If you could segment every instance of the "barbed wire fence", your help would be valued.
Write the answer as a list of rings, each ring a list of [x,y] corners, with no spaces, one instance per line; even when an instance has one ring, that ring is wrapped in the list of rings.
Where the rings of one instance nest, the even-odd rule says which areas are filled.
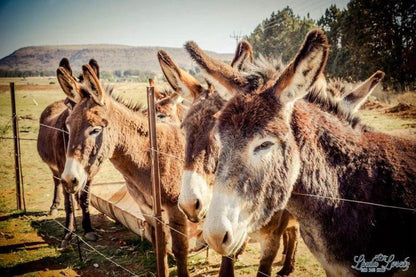
[[[53,222],[65,230],[72,233],[78,240],[77,244],[79,248],[79,242],[83,243],[87,247],[92,251],[103,257],[106,260],[132,276],[147,276],[150,274],[156,276],[153,272],[146,270],[138,272],[134,272],[122,265],[118,263],[100,251],[95,247],[89,243],[78,234],[76,228],[73,232],[56,219],[50,219],[47,221]],[[376,206],[382,208],[395,209],[407,212],[416,212],[416,209],[382,204],[383,203],[376,203],[351,199],[342,198],[319,195],[300,193],[294,191],[292,194],[305,197],[309,197],[346,202],[364,205]],[[142,215],[156,220],[168,228],[173,232],[177,232],[189,239],[191,237],[167,224],[162,219],[151,214],[142,213]],[[180,157],[149,147],[147,151],[151,152],[184,162],[184,158]],[[67,130],[58,128],[44,124],[39,125],[65,134],[69,134]],[[15,113],[7,122],[5,126],[7,128],[12,122],[14,118],[18,119]],[[0,136],[0,140],[15,140],[15,137],[5,136]],[[37,141],[37,138],[19,138],[17,139],[24,141]],[[165,121],[163,122],[177,128],[177,124]],[[199,241],[195,241],[203,247],[208,247],[208,245]],[[269,276],[268,274],[261,272],[257,272],[263,276]],[[238,260],[232,257],[226,257],[235,262]],[[85,188],[81,188],[84,192],[89,193]],[[59,177],[53,176],[55,178],[62,181]],[[75,216],[75,209],[73,209],[74,213]]]

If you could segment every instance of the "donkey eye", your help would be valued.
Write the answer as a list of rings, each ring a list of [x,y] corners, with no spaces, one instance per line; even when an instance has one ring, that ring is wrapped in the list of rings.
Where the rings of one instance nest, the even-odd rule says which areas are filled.
[[[260,151],[268,149],[273,145],[274,145],[274,143],[270,141],[266,141],[264,142],[255,148],[254,151],[256,153]]]
[[[162,113],[158,113],[160,114],[157,114],[157,118],[159,119],[163,119],[166,118],[166,115]]]
[[[94,127],[93,130],[90,131],[89,135],[91,136],[95,136],[101,133],[102,129],[102,127]]]

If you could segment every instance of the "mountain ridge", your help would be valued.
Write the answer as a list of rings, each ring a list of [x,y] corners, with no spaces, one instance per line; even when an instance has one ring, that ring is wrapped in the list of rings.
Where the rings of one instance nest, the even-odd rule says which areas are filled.
[[[71,65],[75,71],[80,70],[82,64],[88,63],[89,59],[93,58],[97,60],[102,71],[131,70],[149,71],[158,75],[162,74],[160,68],[157,58],[157,51],[163,49],[170,55],[177,65],[187,70],[193,69],[196,65],[191,59],[184,48],[172,47],[146,46],[133,46],[118,44],[77,44],[75,45],[58,45],[28,46],[20,48],[0,60],[0,70],[15,71],[13,70],[26,71],[55,71],[58,66],[59,62],[63,57],[67,57],[70,61]],[[232,61],[233,54],[224,54],[211,51],[206,51],[206,53],[214,58],[225,61]]]

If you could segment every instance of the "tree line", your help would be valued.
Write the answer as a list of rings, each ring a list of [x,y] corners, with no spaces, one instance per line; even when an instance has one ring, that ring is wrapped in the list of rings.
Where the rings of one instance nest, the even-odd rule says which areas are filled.
[[[287,63],[296,53],[308,31],[314,28],[321,28],[326,32],[330,45],[330,53],[325,72],[328,77],[341,77],[351,81],[364,80],[377,70],[383,70],[386,74],[383,85],[399,91],[416,90],[416,2],[405,0],[353,0],[348,3],[346,8],[342,10],[333,5],[328,8],[319,20],[315,21],[307,16],[302,18],[294,14],[290,6],[273,13],[254,29],[247,39],[253,46],[256,57],[260,54],[273,58],[280,58]]]

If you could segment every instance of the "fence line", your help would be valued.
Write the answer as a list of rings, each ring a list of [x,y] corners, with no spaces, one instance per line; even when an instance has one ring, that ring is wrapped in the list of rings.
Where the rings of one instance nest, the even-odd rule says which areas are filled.
[[[409,208],[382,204],[350,199],[341,198],[310,194],[301,193],[295,192],[291,192],[295,195],[310,197],[321,198],[330,200],[334,200],[374,206],[387,208],[394,209],[404,210],[414,212],[416,212],[416,209]],[[82,242],[90,248],[95,252],[103,257],[110,262],[114,264],[127,272],[133,276],[137,276],[137,274],[117,263],[110,258],[106,256],[84,240],[84,239],[74,232],[72,232],[57,220],[54,219],[52,220],[58,224],[66,230],[71,232],[73,234]],[[159,218],[154,216],[153,214],[142,214],[144,215],[153,218],[164,225],[166,225],[169,229],[178,233],[188,238],[189,240],[189,236],[172,227]],[[156,152],[165,156],[179,160],[184,162],[184,159],[168,153],[150,148],[147,150]],[[44,127],[56,130],[64,133],[69,134],[68,131],[44,124],[39,124]],[[20,138],[20,140],[26,140],[37,141],[37,139],[29,138]],[[198,241],[196,242],[200,244],[205,247],[207,245]],[[4,137],[0,137],[0,139],[14,139],[12,138]],[[266,276],[270,276],[262,272],[257,272],[260,274]],[[227,258],[231,259],[232,261],[236,261],[236,259],[227,256]],[[150,272],[140,272],[140,274],[145,274]],[[61,180],[59,177],[54,176],[52,177]],[[83,188],[81,189],[85,192],[88,192]]]
[[[387,208],[405,210],[415,212],[416,212],[416,209],[409,208],[405,207],[395,206],[382,204],[364,201],[349,199],[333,197],[324,196],[320,195],[309,194],[294,192],[292,192],[292,194],[302,196],[313,197],[318,198],[322,198],[330,200],[336,200],[340,201],[356,203],[361,204],[369,205]]]
[[[37,141],[37,139],[31,138],[19,138],[19,140],[28,141]],[[0,137],[0,140],[14,140],[14,138],[10,137]]]
[[[140,213],[144,216],[155,219],[157,221],[166,226],[171,230],[180,234],[185,237],[189,240],[190,238],[191,237],[182,232],[172,227],[167,223],[164,222],[164,221],[157,217],[152,214]],[[207,247],[208,247],[208,245],[197,240],[196,239],[196,244],[197,242],[200,246]],[[236,259],[228,256],[224,256],[227,258],[233,261],[234,262],[239,261]],[[258,271],[259,274],[265,276],[270,277],[269,275],[260,271]],[[85,192],[87,192],[83,186],[81,189],[81,190]],[[52,177],[55,178],[59,180],[62,180],[58,177],[54,176]],[[64,229],[68,230],[65,226]],[[63,225],[61,224],[60,224],[61,226]],[[81,240],[82,242],[84,241],[82,240]]]
[[[61,129],[48,125],[41,123],[40,122],[40,126],[41,126],[52,129],[68,134],[69,134],[69,132],[65,130]]]
[[[387,208],[405,210],[409,211],[416,212],[416,209],[415,209],[404,207],[389,205],[358,200],[342,198],[323,196],[321,195],[307,194],[295,192],[292,192],[293,194],[301,196],[314,197],[318,198],[322,198],[330,200],[335,200],[355,203],[360,204],[369,205]],[[176,159],[181,161],[184,162],[184,158],[176,156],[162,151],[153,149],[149,147],[148,149],[149,151],[153,151],[168,157]],[[40,124],[43,126],[47,128],[49,128],[62,132],[69,134],[66,130],[61,129],[51,126],[44,124]],[[37,141],[37,139],[31,138],[19,138],[20,140],[24,140]],[[12,139],[14,138],[4,137],[0,137],[0,139]]]

